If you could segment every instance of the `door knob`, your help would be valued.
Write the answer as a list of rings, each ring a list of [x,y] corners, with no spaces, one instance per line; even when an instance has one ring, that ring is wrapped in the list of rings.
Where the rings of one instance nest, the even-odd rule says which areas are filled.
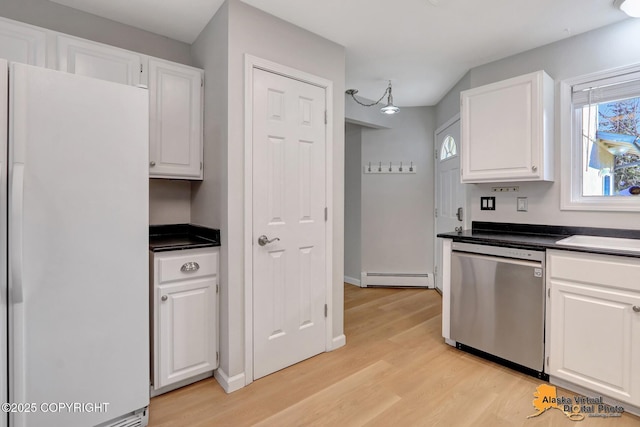
[[[258,243],[260,246],[264,246],[271,243],[275,241],[279,241],[280,240],[278,237],[271,239],[267,239],[269,238],[265,235],[261,235],[258,239]]]
[[[168,296],[167,295],[163,295],[161,298],[162,301],[166,301],[168,298]]]

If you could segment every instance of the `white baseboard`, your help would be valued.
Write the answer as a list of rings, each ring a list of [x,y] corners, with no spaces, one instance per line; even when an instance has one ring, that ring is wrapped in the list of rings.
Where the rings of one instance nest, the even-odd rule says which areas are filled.
[[[346,345],[346,337],[343,333],[342,335],[332,338],[332,348],[328,351],[332,351],[337,349]]]
[[[237,391],[245,386],[245,377],[244,373],[239,374],[232,377],[229,377],[223,370],[219,368],[214,371],[214,377],[225,391],[227,393],[231,393]]]
[[[348,276],[344,276],[344,281],[345,283],[361,287],[361,280]]]
[[[390,287],[415,287],[434,288],[434,278],[433,273],[423,273],[419,274],[405,273],[383,273],[361,272],[361,287],[377,286]]]

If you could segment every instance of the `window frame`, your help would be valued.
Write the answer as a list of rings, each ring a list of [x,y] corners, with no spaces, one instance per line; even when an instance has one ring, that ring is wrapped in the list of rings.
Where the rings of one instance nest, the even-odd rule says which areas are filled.
[[[561,149],[561,210],[600,211],[624,212],[635,211],[640,211],[640,197],[612,196],[582,196],[582,139],[575,136],[581,132],[575,119],[576,115],[572,100],[572,87],[606,79],[614,78],[626,74],[640,72],[640,64],[630,66],[622,67],[580,76],[560,81],[560,119],[561,127],[560,131]]]

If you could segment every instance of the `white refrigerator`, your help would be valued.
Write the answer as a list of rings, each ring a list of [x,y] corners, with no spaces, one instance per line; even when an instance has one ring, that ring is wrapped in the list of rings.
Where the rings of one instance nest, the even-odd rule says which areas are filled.
[[[148,235],[148,97],[147,90],[0,60],[0,281],[1,323],[0,426],[19,427],[86,426],[145,426],[149,398]]]

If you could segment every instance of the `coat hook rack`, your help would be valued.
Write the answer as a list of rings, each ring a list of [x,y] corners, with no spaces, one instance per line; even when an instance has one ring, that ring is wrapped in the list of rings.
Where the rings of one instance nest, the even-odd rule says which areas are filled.
[[[416,174],[416,167],[413,161],[368,161],[363,167],[363,174]],[[378,168],[372,167],[372,163],[378,163]],[[408,162],[410,165],[407,169],[406,165]],[[383,168],[383,162],[385,165]]]

